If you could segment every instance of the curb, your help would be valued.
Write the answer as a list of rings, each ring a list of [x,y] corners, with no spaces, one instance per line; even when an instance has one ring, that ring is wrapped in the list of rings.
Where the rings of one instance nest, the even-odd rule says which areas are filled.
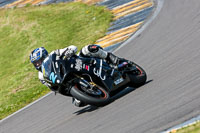
[[[120,49],[122,47],[127,44],[144,31],[144,30],[153,20],[158,14],[161,9],[164,2],[164,0],[158,0],[157,7],[155,12],[148,22],[144,22],[150,15],[154,8],[154,4],[153,0],[62,0],[62,2],[69,2],[73,1],[78,2],[82,2],[88,4],[94,4],[102,6],[107,6],[114,15],[115,17],[114,19],[115,21],[111,23],[111,27],[107,30],[109,30],[104,37],[98,40],[97,39],[96,45],[97,44],[103,47],[107,51],[116,51]],[[18,7],[22,7],[26,5],[26,4],[37,5],[56,3],[61,2],[58,0],[5,0],[0,3],[0,8],[6,7],[7,8],[11,8],[16,6]],[[177,125],[162,132],[160,133],[173,133],[177,132],[177,130],[187,127],[196,123],[200,121],[200,115],[187,121],[181,124]],[[0,119],[0,123],[27,108],[38,102],[53,93],[51,92],[46,95],[42,97],[30,104],[21,109],[7,117],[1,120]],[[116,3],[117,2],[121,3],[117,7],[116,5],[112,3]],[[126,24],[131,21],[132,23]]]
[[[145,26],[145,20],[150,16],[153,11],[154,7],[154,3],[153,0],[62,0],[67,2],[72,1],[79,2],[83,2],[87,4],[95,4],[101,6],[107,6],[110,11],[113,12],[115,16],[114,21],[105,36],[97,41],[96,44],[97,44],[103,47],[107,51],[113,51],[122,46],[122,45],[127,40],[132,40],[133,37],[130,37],[139,31],[140,32],[144,31],[139,30],[140,28],[144,30],[143,25],[146,27],[147,25]],[[5,1],[1,2],[5,4],[0,4],[0,8],[11,8],[16,6],[18,7],[22,7],[26,5],[26,4],[39,5],[54,3],[58,3],[56,2],[60,0],[8,0],[10,1],[4,0]],[[46,95],[33,102],[12,114],[1,120],[0,119],[0,123],[1,123],[6,120],[18,113],[24,110],[38,102],[43,99],[52,94],[54,92],[51,92]]]
[[[154,7],[155,3],[154,0],[61,0],[10,0],[12,2],[8,3],[8,2],[2,7],[9,8],[18,7],[22,7],[28,4],[33,5],[42,5],[54,3],[67,2],[73,2],[71,1],[78,2],[82,2],[86,4],[93,5],[101,6],[105,6],[112,12],[114,16],[113,21],[105,36],[99,39],[94,43],[98,45],[99,45],[107,50],[111,51],[115,49],[128,39],[138,30],[143,26],[145,22],[151,15],[153,11],[155,6]],[[7,0],[2,0],[5,1]]]
[[[163,133],[175,133],[180,129],[190,126],[197,123],[198,122],[200,122],[200,115],[187,121],[181,124],[175,126],[171,128],[166,130],[167,131],[160,132]]]

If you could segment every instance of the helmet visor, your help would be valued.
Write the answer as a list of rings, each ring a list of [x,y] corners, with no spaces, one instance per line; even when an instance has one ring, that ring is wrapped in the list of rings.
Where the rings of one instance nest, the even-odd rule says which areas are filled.
[[[43,61],[42,57],[41,59],[38,60],[34,62],[33,63],[35,67],[40,67]]]

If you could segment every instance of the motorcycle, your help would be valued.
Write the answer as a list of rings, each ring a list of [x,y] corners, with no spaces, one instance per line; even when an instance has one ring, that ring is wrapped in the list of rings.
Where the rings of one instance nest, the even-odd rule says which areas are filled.
[[[105,60],[97,58],[91,57],[83,57],[75,55],[71,57],[66,59],[65,57],[60,59],[54,54],[52,54],[45,59],[42,64],[42,71],[45,79],[47,83],[48,83],[52,86],[56,86],[64,95],[68,96],[70,95],[75,98],[87,104],[97,106],[103,106],[109,103],[110,97],[118,90],[124,88],[128,86],[137,87],[145,84],[147,78],[146,73],[140,66],[131,61],[125,60],[116,65],[109,64]]]

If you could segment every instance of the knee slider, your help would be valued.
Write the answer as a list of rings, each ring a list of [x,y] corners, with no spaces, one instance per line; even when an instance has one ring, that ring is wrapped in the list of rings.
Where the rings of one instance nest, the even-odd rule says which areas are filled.
[[[88,45],[88,50],[93,53],[95,53],[99,51],[99,49],[103,49],[103,48],[97,45]]]

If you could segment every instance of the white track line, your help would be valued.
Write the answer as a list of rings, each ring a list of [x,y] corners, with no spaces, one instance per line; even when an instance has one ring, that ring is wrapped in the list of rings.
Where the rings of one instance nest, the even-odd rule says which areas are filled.
[[[5,118],[1,120],[0,119],[0,123],[1,123],[6,120],[18,113],[28,108],[34,104],[40,101],[48,96],[54,92],[49,92],[49,93],[42,97],[31,103],[19,110],[10,115]]]
[[[115,52],[132,41],[147,28],[147,25],[148,27],[150,23],[156,18],[163,6],[164,2],[164,0],[153,0],[158,2],[157,3],[156,9],[154,12],[153,16],[146,22],[144,22],[145,24],[141,26],[141,27],[133,36],[128,39],[121,45],[115,50],[113,51]],[[153,2],[155,3],[156,3],[156,2]]]
[[[187,121],[181,124],[175,126],[165,131],[161,132],[162,133],[171,133],[172,131],[176,132],[176,131],[185,127],[187,127],[193,124],[195,124],[195,123],[200,121],[200,115]]]
[[[131,41],[138,35],[143,31],[144,31],[145,28],[153,21],[160,11],[164,2],[164,0],[158,0],[158,4],[155,12],[154,13],[154,14],[151,19],[148,20],[136,33],[123,44],[118,48],[114,51],[117,51],[118,50],[125,45]],[[0,123],[1,123],[6,120],[20,112],[28,108],[34,104],[40,101],[48,96],[54,92],[51,92],[46,95],[33,102],[21,109],[12,114],[1,120],[0,119]]]

